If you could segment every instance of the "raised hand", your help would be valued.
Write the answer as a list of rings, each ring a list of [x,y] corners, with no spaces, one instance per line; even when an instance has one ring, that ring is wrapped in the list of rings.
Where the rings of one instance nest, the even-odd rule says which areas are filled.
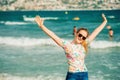
[[[107,20],[104,14],[102,12],[102,16],[103,20],[107,22]]]
[[[89,38],[90,43],[93,39],[94,40],[95,37],[102,31],[105,26],[107,22],[107,20],[104,14],[102,14],[103,22],[102,21],[101,25],[98,26],[92,33],[89,37]]]
[[[35,18],[35,22],[38,24],[41,29],[42,30],[51,38],[60,46],[63,47],[63,44],[62,39],[59,38],[55,33],[50,30],[43,24],[44,20],[41,18],[39,17],[41,16],[36,16]]]
[[[42,17],[41,19],[40,16],[36,16],[35,19],[36,23],[40,26],[39,27],[43,26],[44,19],[43,21]]]

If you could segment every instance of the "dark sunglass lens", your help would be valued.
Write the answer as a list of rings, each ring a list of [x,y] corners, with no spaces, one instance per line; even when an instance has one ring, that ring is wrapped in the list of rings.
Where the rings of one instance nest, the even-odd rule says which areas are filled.
[[[83,40],[87,39],[85,38],[87,37],[82,37]]]
[[[77,36],[82,37],[82,35],[80,34]]]
[[[81,34],[77,35],[80,37],[82,37],[83,41],[84,40],[87,38],[85,37]]]

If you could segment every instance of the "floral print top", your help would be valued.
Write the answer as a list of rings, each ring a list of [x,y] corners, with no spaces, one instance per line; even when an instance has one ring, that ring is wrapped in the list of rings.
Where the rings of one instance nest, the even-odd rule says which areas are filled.
[[[70,73],[71,72],[87,72],[87,69],[85,64],[84,61],[86,54],[84,47],[80,44],[77,44],[71,43],[67,41],[63,40],[63,48],[65,52],[66,56],[68,60],[69,68],[68,67]],[[88,40],[85,41],[88,42]]]

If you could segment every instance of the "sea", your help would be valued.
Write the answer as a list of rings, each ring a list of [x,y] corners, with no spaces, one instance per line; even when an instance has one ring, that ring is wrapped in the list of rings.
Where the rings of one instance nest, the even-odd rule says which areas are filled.
[[[108,22],[105,27],[89,46],[89,50],[85,60],[86,65],[88,69],[89,76],[89,80],[120,80],[120,10],[64,10],[60,11],[56,10],[58,11],[0,11],[0,80],[65,80],[68,69],[67,59],[66,59],[65,55],[64,50],[60,47],[40,29],[34,20],[35,16],[39,15],[40,17],[44,19],[44,25],[62,39],[66,40],[71,41],[74,39],[73,31],[73,27],[76,26],[78,30],[78,28],[83,27],[88,29],[90,33],[91,34],[94,29],[98,27],[103,21],[101,15],[103,13],[105,14],[108,21]],[[110,31],[106,28],[107,24],[111,26],[114,32],[113,38],[111,40],[109,37],[108,31]]]

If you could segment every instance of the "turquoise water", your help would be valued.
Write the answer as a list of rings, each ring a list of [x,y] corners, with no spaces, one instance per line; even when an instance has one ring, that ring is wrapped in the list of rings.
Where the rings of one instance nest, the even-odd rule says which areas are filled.
[[[65,14],[65,11],[14,11],[0,12],[0,80],[64,80],[67,72],[67,62],[63,49],[58,46],[45,34],[39,29],[37,25],[34,21],[34,16],[39,15],[45,19],[45,24],[48,28],[54,32],[60,37],[63,39],[71,41],[73,37],[72,33],[74,24],[78,28],[83,26],[84,27],[88,28],[88,29],[91,33],[96,27],[100,25],[102,21],[101,14],[101,13],[105,13],[106,16],[108,20],[108,24],[111,25],[111,26],[114,31],[114,39],[110,41],[108,35],[108,31],[105,27],[104,29],[96,38],[90,45],[89,48],[88,56],[86,58],[86,64],[88,69],[89,75],[89,79],[92,80],[118,80],[120,79],[119,75],[120,73],[119,68],[120,70],[120,54],[119,56],[120,50],[120,36],[119,38],[120,30],[120,10],[114,10],[112,11],[68,11],[68,14]],[[79,17],[80,19],[79,21],[73,20],[74,17]]]

